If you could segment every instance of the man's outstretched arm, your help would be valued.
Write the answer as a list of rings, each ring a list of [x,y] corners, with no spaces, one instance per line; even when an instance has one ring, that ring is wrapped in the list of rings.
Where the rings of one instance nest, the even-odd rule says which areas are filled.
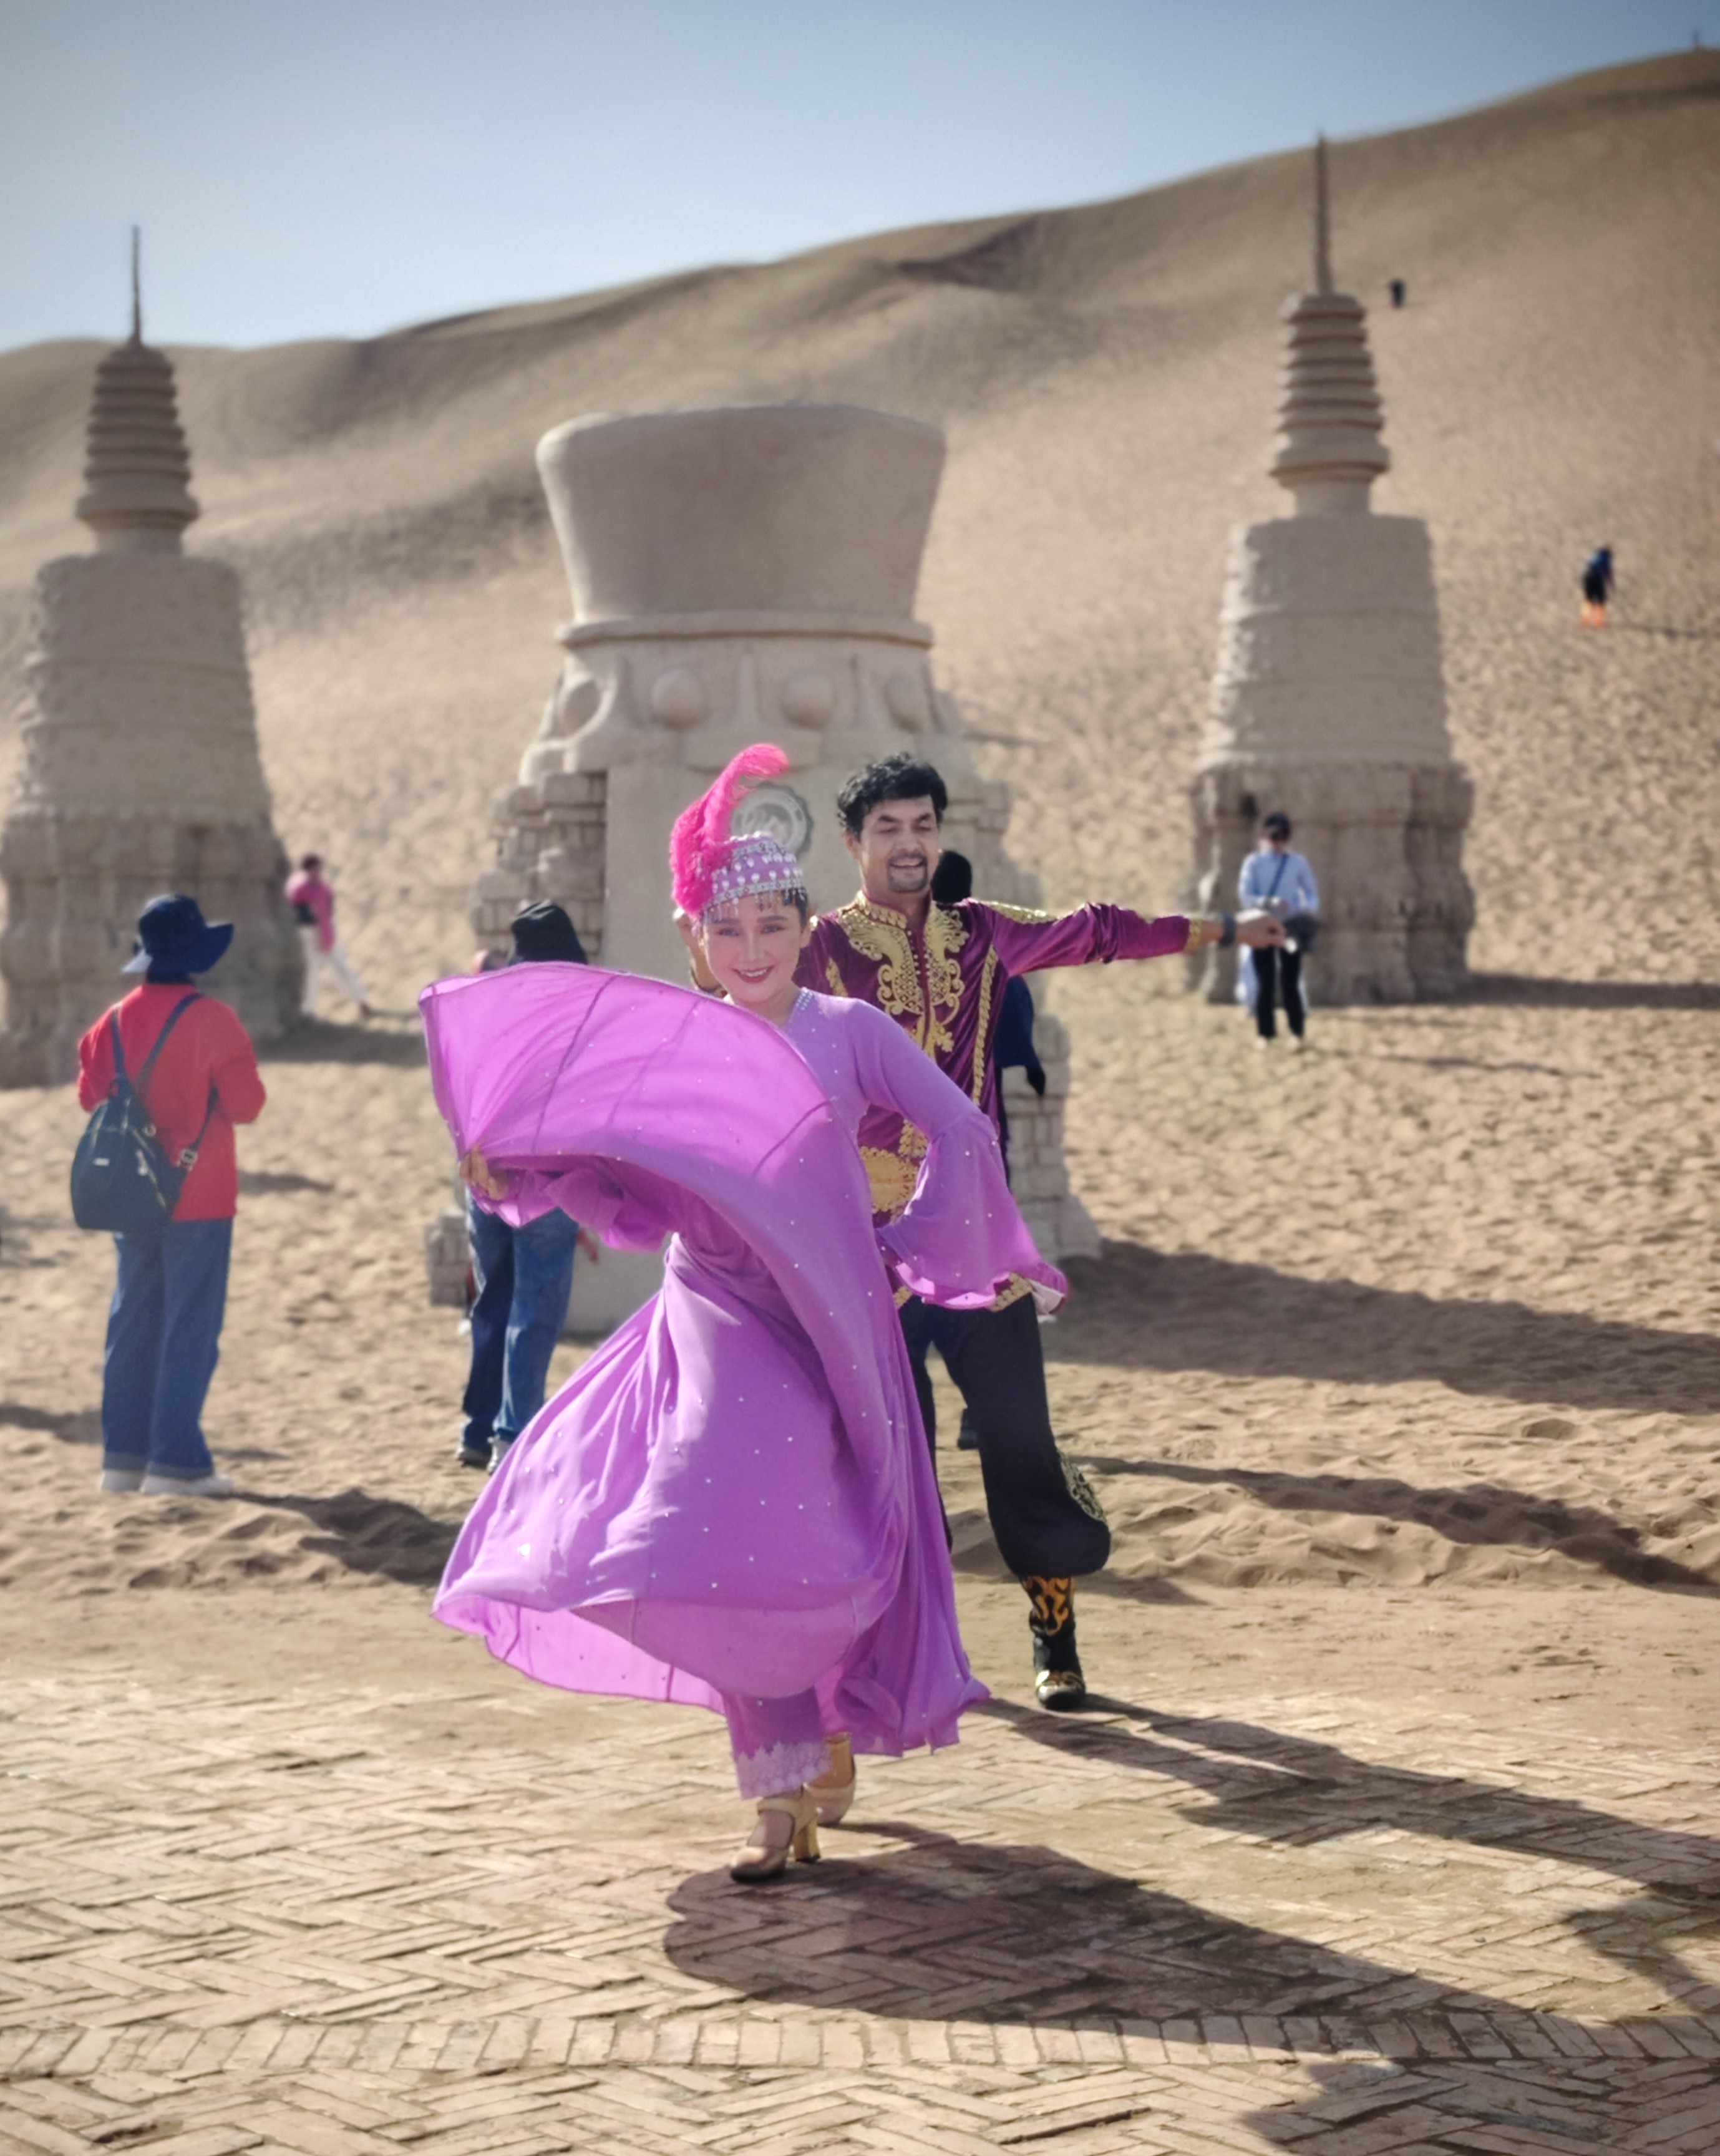
[[[1051,919],[1020,919],[1004,909],[987,906],[993,924],[993,940],[1004,967],[1013,974],[1122,959],[1142,959],[1174,955],[1231,941],[1256,947],[1282,943],[1285,933],[1280,923],[1262,911],[1214,917],[1173,915],[1150,919],[1121,906],[1092,904]]]

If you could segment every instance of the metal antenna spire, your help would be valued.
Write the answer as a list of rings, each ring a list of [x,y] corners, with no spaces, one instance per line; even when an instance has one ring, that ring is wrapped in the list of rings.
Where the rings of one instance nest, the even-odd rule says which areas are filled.
[[[132,314],[131,342],[141,343],[141,229],[135,223],[131,228],[131,267]]]
[[[1327,142],[1323,132],[1317,136],[1315,159],[1315,288],[1317,295],[1330,295],[1333,290],[1330,258],[1330,225]]]

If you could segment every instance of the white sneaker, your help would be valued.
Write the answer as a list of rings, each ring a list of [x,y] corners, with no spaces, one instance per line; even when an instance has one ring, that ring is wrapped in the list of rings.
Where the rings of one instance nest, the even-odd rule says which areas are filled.
[[[143,1471],[133,1469],[104,1469],[100,1475],[99,1488],[105,1492],[128,1493],[138,1491],[143,1481]]]
[[[197,1478],[179,1478],[151,1472],[144,1476],[140,1485],[141,1494],[160,1496],[166,1496],[219,1497],[233,1495],[234,1486],[232,1477],[215,1472]]]

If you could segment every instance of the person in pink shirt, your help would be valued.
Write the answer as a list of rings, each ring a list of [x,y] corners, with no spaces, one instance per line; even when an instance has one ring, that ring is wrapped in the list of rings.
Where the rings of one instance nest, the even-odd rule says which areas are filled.
[[[193,976],[214,966],[233,939],[231,923],[207,924],[194,898],[178,894],[152,900],[138,921],[140,951],[123,970],[144,979],[90,1029],[80,1043],[79,1102],[91,1111],[116,1086],[115,1029],[128,1074],[141,1075],[158,1041],[167,1035],[145,1087],[144,1106],[173,1163],[189,1166],[172,1216],[151,1232],[116,1234],[118,1270],[105,1345],[100,1488],[151,1495],[228,1496],[233,1484],[214,1469],[199,1419],[218,1355],[238,1191],[234,1126],[255,1121],[266,1101],[251,1041],[234,1010],[196,988]]]
[[[332,887],[323,876],[321,858],[313,854],[301,857],[298,872],[286,884],[285,896],[294,910],[304,954],[305,969],[302,1009],[306,1017],[315,1017],[322,968],[326,963],[363,1019],[373,1015],[361,978],[339,940],[334,920],[335,897]]]

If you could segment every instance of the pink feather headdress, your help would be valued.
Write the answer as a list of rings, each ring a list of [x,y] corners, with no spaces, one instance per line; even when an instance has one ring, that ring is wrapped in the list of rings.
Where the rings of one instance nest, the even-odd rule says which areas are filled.
[[[669,855],[675,905],[694,919],[701,918],[714,906],[766,891],[804,891],[804,875],[793,855],[775,839],[763,834],[733,838],[731,824],[737,809],[757,780],[783,775],[789,767],[786,753],[773,743],[752,744],[732,760],[707,792],[680,814],[671,831]]]

